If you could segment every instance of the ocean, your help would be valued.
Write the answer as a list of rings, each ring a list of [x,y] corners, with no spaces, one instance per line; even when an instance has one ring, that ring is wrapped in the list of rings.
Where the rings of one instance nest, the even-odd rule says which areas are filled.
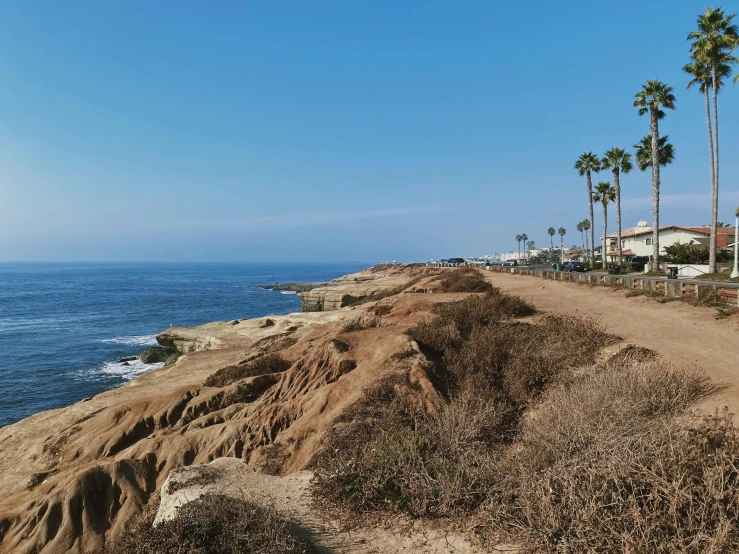
[[[296,294],[261,289],[257,286],[277,283],[325,281],[366,268],[370,263],[348,262],[328,264],[114,264],[78,263],[74,264],[0,263],[0,427],[41,411],[67,406],[85,398],[122,385],[137,376],[158,366],[135,362],[125,366],[117,360],[136,355],[148,346],[155,345],[155,334],[171,326],[193,326],[214,321],[277,315],[300,311],[300,301]]]

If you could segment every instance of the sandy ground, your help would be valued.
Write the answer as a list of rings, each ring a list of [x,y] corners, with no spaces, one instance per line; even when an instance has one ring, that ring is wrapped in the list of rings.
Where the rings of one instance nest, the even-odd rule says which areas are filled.
[[[605,287],[546,280],[537,277],[485,271],[486,278],[501,289],[529,300],[539,309],[545,312],[557,312],[592,316],[600,319],[609,331],[622,337],[626,343],[649,348],[658,352],[664,359],[684,367],[702,369],[716,382],[727,385],[726,389],[705,402],[700,408],[711,410],[727,406],[732,413],[739,415],[739,315],[720,320],[716,319],[716,309],[697,307],[679,301],[660,303],[648,297],[625,297],[624,291]]]

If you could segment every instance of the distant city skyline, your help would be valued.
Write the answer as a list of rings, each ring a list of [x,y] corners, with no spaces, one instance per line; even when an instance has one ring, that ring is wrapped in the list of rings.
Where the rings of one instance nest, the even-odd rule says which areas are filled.
[[[572,167],[584,150],[600,155],[615,145],[631,150],[650,127],[632,106],[634,95],[648,79],[657,78],[675,88],[676,108],[659,126],[676,148],[675,162],[662,171],[661,224],[700,225],[710,222],[710,183],[703,99],[681,69],[689,57],[687,36],[706,3],[574,1],[565,10],[557,3],[525,4],[483,2],[365,3],[309,2],[206,4],[190,1],[105,3],[88,0],[65,3],[12,1],[0,8],[0,261],[417,261],[515,251],[515,235],[525,233],[540,246],[549,245],[548,226],[566,228],[565,245],[580,241],[575,225],[588,216],[584,181]],[[739,87],[728,82],[720,94],[722,164],[719,221],[731,221],[739,198]],[[621,177],[623,227],[651,220],[650,174],[635,170]],[[607,170],[593,176],[594,183],[613,178]],[[616,229],[614,211],[609,212],[609,232]],[[601,234],[601,215],[595,214],[596,235]]]

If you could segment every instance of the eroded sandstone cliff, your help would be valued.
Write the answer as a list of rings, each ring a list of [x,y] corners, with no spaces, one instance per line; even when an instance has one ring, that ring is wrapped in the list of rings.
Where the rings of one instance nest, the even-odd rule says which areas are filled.
[[[403,283],[422,283],[434,279],[415,270],[397,267],[373,272],[370,279],[347,278],[322,293],[323,308],[342,296],[358,297],[393,288],[400,293],[379,302],[388,307],[378,311],[377,301],[326,313],[306,313],[208,324],[194,329],[171,328],[157,336],[161,345],[174,346],[183,354],[175,364],[147,373],[127,385],[66,408],[40,413],[0,430],[0,552],[25,553],[100,552],[131,518],[153,500],[172,470],[225,457],[240,458],[256,471],[281,475],[303,470],[343,413],[360,397],[362,390],[393,374],[403,375],[414,401],[432,405],[439,399],[429,380],[416,345],[403,331],[429,312],[433,300],[427,295],[403,294]],[[230,367],[230,376],[266,354],[277,354],[289,362],[286,370],[243,378],[205,387],[207,378]]]

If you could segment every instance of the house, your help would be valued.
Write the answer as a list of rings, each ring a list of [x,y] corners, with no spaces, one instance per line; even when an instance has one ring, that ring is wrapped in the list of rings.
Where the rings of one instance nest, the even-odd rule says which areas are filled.
[[[684,244],[692,244],[708,246],[710,237],[710,227],[702,226],[687,226],[667,225],[659,228],[659,235],[660,253],[664,255],[664,248],[677,243]],[[644,221],[639,221],[636,227],[622,229],[622,252],[624,259],[628,260],[632,258],[641,257],[647,258],[652,256],[653,229]],[[723,227],[718,229],[717,238],[717,247],[726,248],[729,244],[734,242],[734,228]],[[615,232],[607,235],[607,256],[614,262],[617,256],[617,236]]]

